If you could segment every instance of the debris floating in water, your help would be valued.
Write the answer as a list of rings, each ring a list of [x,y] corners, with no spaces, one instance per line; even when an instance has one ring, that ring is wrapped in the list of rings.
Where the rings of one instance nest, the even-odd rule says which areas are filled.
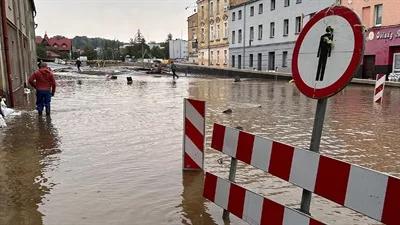
[[[232,114],[233,110],[232,112],[232,109],[228,109],[222,112],[225,114]]]

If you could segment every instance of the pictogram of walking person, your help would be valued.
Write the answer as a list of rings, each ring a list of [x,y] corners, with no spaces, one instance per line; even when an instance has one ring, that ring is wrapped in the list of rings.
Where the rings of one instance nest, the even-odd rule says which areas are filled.
[[[326,66],[328,58],[331,57],[331,53],[333,46],[334,33],[333,35],[334,29],[330,26],[329,25],[326,29],[326,33],[320,37],[320,42],[317,57],[319,58],[318,67],[316,77],[316,81],[323,81],[325,73]]]

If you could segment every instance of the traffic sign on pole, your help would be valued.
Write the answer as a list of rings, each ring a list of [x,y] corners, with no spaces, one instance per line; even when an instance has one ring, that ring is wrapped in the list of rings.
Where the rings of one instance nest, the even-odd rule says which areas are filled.
[[[364,47],[364,38],[363,27],[357,14],[350,9],[342,6],[334,6],[323,10],[316,14],[304,27],[297,40],[293,54],[292,67],[293,78],[297,87],[302,93],[311,98],[317,99],[321,99],[329,97],[337,93],[341,90],[349,83],[359,67],[362,58]]]

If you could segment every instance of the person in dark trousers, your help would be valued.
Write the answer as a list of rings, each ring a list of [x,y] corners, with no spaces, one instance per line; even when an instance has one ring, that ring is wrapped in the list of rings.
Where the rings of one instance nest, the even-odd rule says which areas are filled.
[[[81,69],[80,68],[82,63],[78,58],[76,61],[76,65],[79,73],[80,71],[81,73]]]
[[[333,31],[334,31],[332,27],[329,25],[326,29],[326,33],[320,37],[320,42],[317,57],[319,58],[318,67],[316,77],[316,81],[323,81],[325,73],[326,66],[328,58],[331,56],[331,53],[333,45],[333,37],[334,39]]]
[[[173,79],[175,79],[175,77],[178,78],[180,77],[176,74],[176,66],[172,60],[171,65],[171,70],[173,74]]]
[[[51,109],[50,105],[51,101],[51,97],[54,96],[56,89],[56,84],[53,73],[52,73],[50,69],[48,68],[46,63],[41,63],[39,66],[39,70],[36,71],[30,76],[29,80],[29,84],[36,89],[36,108],[40,116],[41,114],[42,116],[44,108],[46,108],[46,115],[50,115]]]

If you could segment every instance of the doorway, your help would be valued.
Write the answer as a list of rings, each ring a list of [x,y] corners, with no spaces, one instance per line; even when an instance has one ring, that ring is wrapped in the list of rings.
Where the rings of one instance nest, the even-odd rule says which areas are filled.
[[[257,61],[258,59],[257,64],[257,70],[260,71],[262,70],[262,53],[260,53],[259,52],[258,57]]]
[[[268,65],[268,70],[274,71],[275,69],[275,52],[269,52]]]
[[[364,58],[363,62],[362,77],[364,79],[375,79],[375,55],[365,55]]]

